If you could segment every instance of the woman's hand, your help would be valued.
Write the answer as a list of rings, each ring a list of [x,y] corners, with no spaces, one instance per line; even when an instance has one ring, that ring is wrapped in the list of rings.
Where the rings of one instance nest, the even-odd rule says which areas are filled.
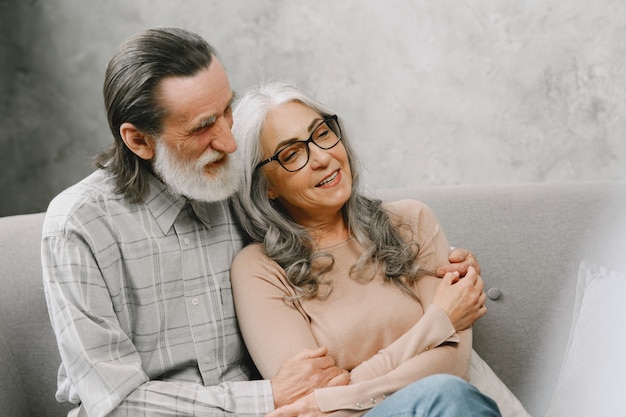
[[[314,392],[305,396],[291,404],[283,406],[266,415],[265,417],[319,417],[328,415],[329,413],[322,412],[319,408]]]
[[[469,266],[467,273],[464,277],[460,277],[458,272],[450,272],[445,274],[441,282],[438,286],[432,303],[439,305],[448,315],[454,328],[458,331],[466,329],[470,327],[480,318],[486,314],[487,310],[484,304],[486,300],[486,295],[483,291],[484,283],[482,279],[474,267]]]

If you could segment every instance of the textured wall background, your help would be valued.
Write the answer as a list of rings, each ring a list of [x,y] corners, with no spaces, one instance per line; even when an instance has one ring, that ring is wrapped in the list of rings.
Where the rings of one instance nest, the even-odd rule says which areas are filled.
[[[262,80],[291,79],[336,109],[359,144],[361,158],[368,171],[366,179],[371,186],[406,186],[417,184],[502,183],[610,179],[626,179],[626,71],[626,2],[608,0],[528,1],[508,0],[389,0],[385,2],[357,0],[332,1],[246,0],[229,1],[188,0],[183,2],[158,1],[0,0],[0,215],[44,210],[51,197],[90,172],[90,156],[110,143],[101,97],[101,86],[106,63],[119,43],[137,30],[158,25],[178,25],[201,33],[220,50],[234,88],[241,91]]]
[[[241,91],[262,80],[292,80],[337,110],[343,118],[367,168],[366,182],[373,187],[451,184],[607,180],[626,179],[626,3],[622,0],[437,0],[328,0],[306,1],[280,0],[132,0],[0,0],[0,215],[44,211],[51,197],[91,172],[90,157],[111,142],[103,109],[101,87],[105,66],[117,46],[131,34],[151,26],[177,25],[200,33],[219,49],[235,89]]]

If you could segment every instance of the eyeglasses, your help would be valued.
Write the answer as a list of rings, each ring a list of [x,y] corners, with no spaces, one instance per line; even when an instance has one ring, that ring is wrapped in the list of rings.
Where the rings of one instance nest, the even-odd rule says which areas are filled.
[[[273,161],[278,161],[281,166],[286,170],[290,172],[294,172],[303,168],[309,162],[310,152],[309,143],[313,143],[318,147],[325,150],[331,149],[341,141],[342,137],[341,130],[336,115],[332,115],[325,118],[314,128],[312,133],[307,140],[294,141],[286,145],[269,158],[262,161],[256,165],[255,170]]]

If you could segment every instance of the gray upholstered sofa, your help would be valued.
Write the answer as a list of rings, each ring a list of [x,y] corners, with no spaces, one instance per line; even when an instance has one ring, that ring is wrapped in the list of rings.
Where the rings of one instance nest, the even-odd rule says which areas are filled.
[[[583,258],[611,266],[621,261],[614,256],[616,246],[626,250],[624,239],[626,204],[626,185],[622,183],[549,183],[536,184],[476,186],[449,186],[422,188],[377,190],[377,194],[386,199],[417,198],[429,204],[437,213],[452,244],[470,249],[476,254],[483,268],[483,277],[490,295],[488,316],[481,320],[475,328],[475,348],[524,404],[533,416],[542,416],[549,405],[557,379],[570,328],[578,265]],[[41,280],[39,244],[43,213],[0,218],[0,413],[4,416],[62,416],[70,407],[55,402],[56,372],[60,360],[47,314]]]

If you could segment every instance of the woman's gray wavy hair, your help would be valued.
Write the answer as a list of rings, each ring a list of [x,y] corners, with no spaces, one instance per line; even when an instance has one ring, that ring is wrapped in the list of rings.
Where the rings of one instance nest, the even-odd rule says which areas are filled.
[[[313,239],[307,230],[291,219],[276,200],[272,201],[267,197],[268,181],[261,169],[254,169],[261,159],[260,138],[262,127],[268,113],[272,108],[291,102],[300,102],[324,117],[335,114],[308,94],[289,83],[273,82],[262,84],[246,92],[236,105],[233,116],[234,120],[233,133],[238,143],[240,154],[243,161],[243,179],[241,188],[233,199],[233,205],[243,229],[252,241],[263,243],[267,255],[274,260],[285,270],[287,278],[298,294],[296,298],[317,296],[324,282],[322,275],[333,267],[334,260],[323,270],[313,268],[314,261],[322,257],[333,257],[329,254],[317,253]],[[370,270],[369,280],[380,267],[387,280],[393,282],[412,297],[417,298],[412,288],[415,281],[423,272],[415,262],[419,248],[413,239],[404,240],[399,229],[402,225],[393,225],[388,213],[381,205],[382,201],[366,197],[360,192],[359,175],[359,166],[356,155],[343,128],[342,142],[347,154],[352,173],[353,188],[350,198],[341,210],[350,234],[366,249],[351,272]]]

